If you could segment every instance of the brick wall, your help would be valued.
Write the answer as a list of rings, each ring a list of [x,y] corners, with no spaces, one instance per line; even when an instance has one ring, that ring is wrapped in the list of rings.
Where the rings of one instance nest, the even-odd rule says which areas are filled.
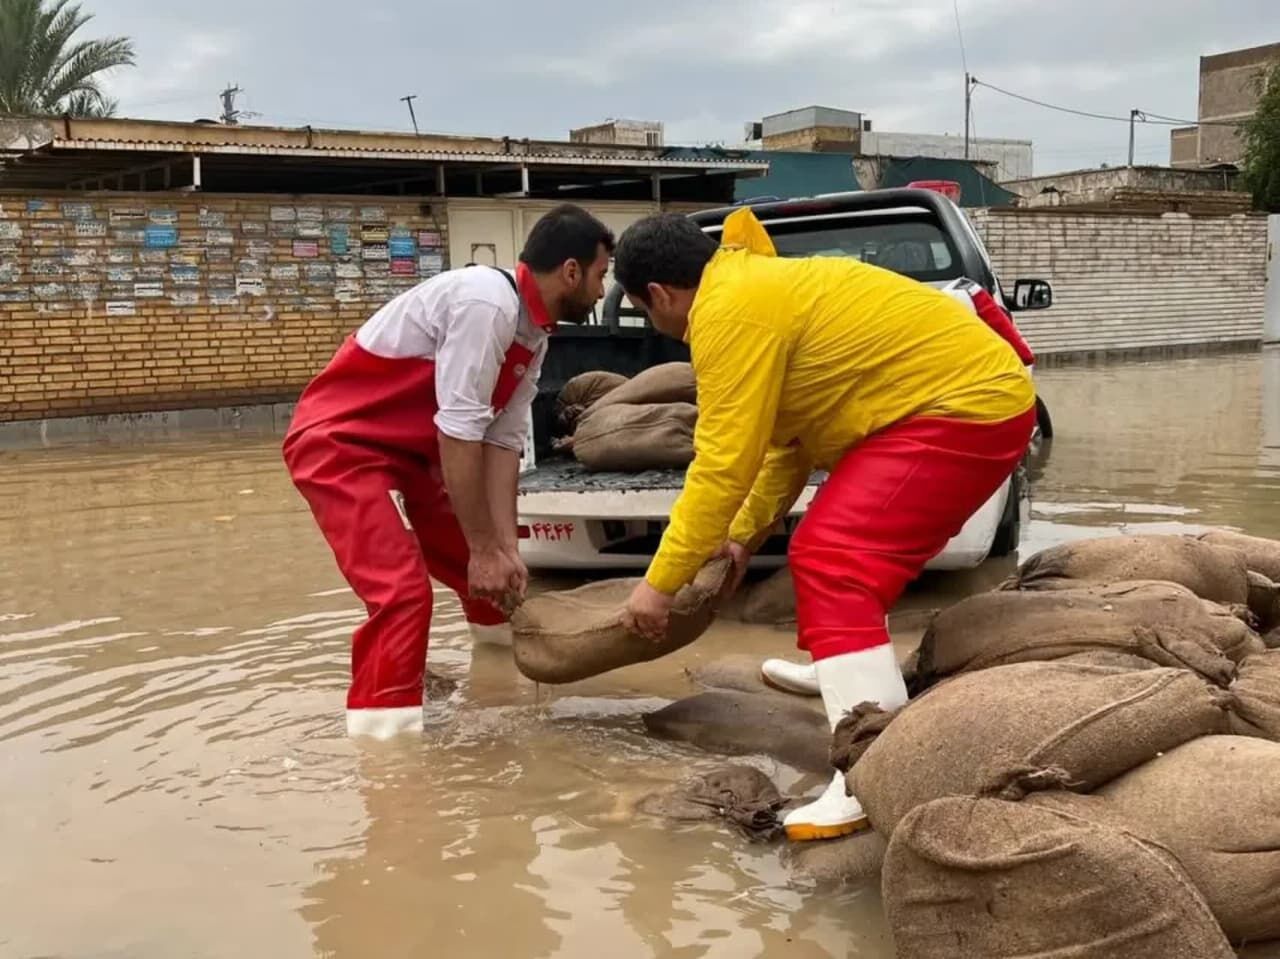
[[[1249,215],[1212,217],[1081,214],[1067,211],[1001,210],[973,210],[972,218],[1009,293],[1017,277],[1048,279],[1054,286],[1054,306],[1048,310],[1017,313],[1016,319],[1032,348],[1043,354],[1096,353],[1259,342],[1262,334],[1267,246],[1266,217]]]
[[[291,400],[330,355],[343,336],[393,295],[448,265],[444,207],[391,198],[212,196],[191,193],[77,194],[57,195],[0,194],[0,421]]]

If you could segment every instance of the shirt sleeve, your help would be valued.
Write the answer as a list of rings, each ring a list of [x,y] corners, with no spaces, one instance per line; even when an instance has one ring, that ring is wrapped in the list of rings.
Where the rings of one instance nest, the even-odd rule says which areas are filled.
[[[701,317],[691,333],[690,346],[697,381],[699,414],[694,437],[695,458],[686,476],[684,487],[671,512],[670,523],[646,576],[651,587],[671,595],[689,582],[726,539],[730,525],[745,500],[764,459],[782,391],[788,358],[787,342],[771,324],[753,321],[745,309]]]
[[[545,338],[540,345],[525,375],[516,388],[507,406],[495,417],[485,433],[484,442],[519,453],[523,451],[531,418],[531,405],[536,396],[542,365],[548,346]]]
[[[437,411],[434,421],[439,432],[454,439],[473,442],[482,442],[495,419],[491,406],[492,395],[506,352],[514,338],[517,318],[493,303],[469,299],[452,305],[440,330],[435,357],[435,384]]]
[[[774,525],[788,513],[804,489],[812,472],[812,461],[802,448],[796,445],[770,447],[762,467],[743,505],[732,523],[729,538],[748,547],[754,552]]]

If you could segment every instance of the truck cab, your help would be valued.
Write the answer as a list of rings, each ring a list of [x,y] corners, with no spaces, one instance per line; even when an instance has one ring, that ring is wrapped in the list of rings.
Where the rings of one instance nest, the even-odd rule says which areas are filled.
[[[530,569],[636,570],[645,568],[657,547],[684,478],[684,470],[656,470],[638,473],[594,473],[554,449],[554,399],[568,379],[584,371],[608,370],[630,375],[658,363],[688,360],[687,346],[659,335],[615,283],[595,323],[576,328],[561,328],[550,341],[523,464],[518,502],[521,553]],[[844,256],[881,266],[941,289],[969,280],[983,287],[1010,312],[1048,307],[1053,293],[1043,280],[1017,280],[1007,295],[977,234],[943,184],[754,203],[752,208],[770,235],[780,256]],[[969,519],[964,528],[928,566],[932,569],[965,569],[1016,550],[1026,504],[1025,472],[1020,469]],[[753,560],[760,567],[783,565],[789,538],[824,478],[819,472]],[[690,218],[710,235],[718,238],[725,219],[737,206],[697,212]],[[1051,431],[1047,410],[1039,403],[1042,432]]]

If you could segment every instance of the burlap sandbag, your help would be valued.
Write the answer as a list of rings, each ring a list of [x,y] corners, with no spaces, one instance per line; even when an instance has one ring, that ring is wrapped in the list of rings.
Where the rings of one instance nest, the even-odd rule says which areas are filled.
[[[1175,856],[1204,898],[1231,942],[1280,938],[1280,776],[1280,744],[1239,736],[1211,736],[1193,740],[1109,783],[1090,796],[1075,796],[1056,791],[1029,798],[1028,803],[1090,818],[1126,830],[1164,847]]]
[[[1020,663],[960,675],[921,695],[898,713],[854,765],[847,780],[875,828],[888,835],[912,808],[943,796],[996,795],[1012,799],[1033,790],[1059,784],[1086,792],[1195,737],[1226,731],[1228,693],[1210,685],[1188,670],[1164,668],[1140,671],[1057,663]]]
[[[1183,585],[1202,598],[1224,604],[1245,606],[1248,601],[1247,571],[1243,554],[1236,550],[1213,545],[1189,536],[1154,535],[1150,536],[1116,536],[1078,541],[1052,548],[1032,556],[1002,588],[1027,590],[1077,588],[1087,583],[1106,584],[1143,580],[1161,580]]]
[[[590,406],[584,416],[609,406],[624,404],[639,405],[677,403],[696,405],[696,382],[691,364],[683,362],[673,362],[647,368],[623,384],[610,391]]]
[[[891,710],[885,710],[873,703],[867,702],[854,707],[843,716],[832,733],[830,749],[830,765],[839,771],[848,773],[905,706]]]
[[[938,614],[921,641],[915,688],[924,689],[944,676],[1017,662],[1050,661],[1081,652],[1105,651],[1146,658],[1158,665],[1193,669],[1218,685],[1227,685],[1234,677],[1234,662],[1263,649],[1261,639],[1237,616],[1219,605],[1201,599],[1189,590],[1173,583],[1141,582],[1052,591],[999,591],[975,595]]]
[[[1246,565],[1249,569],[1259,573],[1274,582],[1280,582],[1280,541],[1227,531],[1215,530],[1200,536],[1201,541],[1214,545],[1238,550],[1244,555]]]
[[[652,469],[674,469],[687,467],[693,460],[693,437],[697,414],[696,407],[681,402],[643,405],[614,405],[588,411],[579,422],[573,438],[573,452],[578,461],[591,470],[635,472]]]
[[[573,682],[628,665],[657,659],[693,642],[711,625],[733,566],[728,559],[716,559],[705,565],[693,582],[677,593],[666,638],[658,644],[630,633],[622,624],[626,601],[639,579],[607,580],[568,591],[548,592],[528,599],[512,616],[514,656],[518,669],[531,680],[553,684]]]
[[[724,611],[725,617],[740,622],[756,625],[784,626],[794,624],[796,617],[796,605],[793,580],[789,568],[784,567],[762,580],[743,586],[735,595]]]
[[[593,371],[580,374],[570,379],[561,390],[556,400],[555,409],[557,423],[565,433],[572,434],[581,416],[587,409],[617,388],[628,382],[628,378],[621,374],[605,371]]]
[[[797,697],[793,694],[774,689],[763,682],[761,671],[762,658],[757,654],[730,654],[707,662],[694,665],[685,669],[685,673],[694,685],[704,689],[736,691],[768,697],[781,697],[793,702]]]
[[[769,841],[781,835],[782,827],[779,813],[787,804],[770,778],[752,766],[728,765],[703,774],[695,775],[667,788],[643,797],[637,805],[637,812],[681,822],[724,821],[752,841]]]
[[[1130,670],[1143,670],[1160,668],[1157,664],[1148,659],[1139,656],[1105,650],[1093,650],[1073,654],[1054,661],[1062,663],[1109,667]]]
[[[1177,862],[1162,848],[1130,833],[1058,811],[991,799],[943,798],[918,807],[901,824],[890,841],[883,872],[882,893],[898,959],[1234,959],[1234,954],[1203,898]]]
[[[1240,735],[1260,737],[1280,743],[1280,649],[1273,649],[1247,658],[1239,667],[1237,677],[1229,690],[1232,696],[1229,718],[1231,731]],[[1280,779],[1276,785],[1280,790]]]
[[[872,830],[865,830],[852,835],[832,840],[787,843],[783,858],[793,873],[819,883],[863,886],[879,883],[887,845],[883,837]]]
[[[1249,609],[1256,619],[1260,629],[1266,632],[1280,627],[1280,585],[1258,572],[1251,570],[1247,574],[1249,596],[1248,601]]]
[[[829,729],[826,718],[802,700],[726,690],[713,690],[679,700],[642,718],[649,733],[664,739],[686,742],[712,753],[734,756],[767,755],[802,771],[830,775],[828,755]]]

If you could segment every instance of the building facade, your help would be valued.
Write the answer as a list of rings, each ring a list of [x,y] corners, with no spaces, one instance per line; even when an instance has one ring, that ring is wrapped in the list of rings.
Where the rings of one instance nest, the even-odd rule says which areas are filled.
[[[714,157],[665,158],[657,149],[287,129],[69,119],[23,123],[20,130],[0,126],[0,422],[291,402],[346,335],[386,301],[440,271],[473,262],[511,267],[536,218],[559,202],[573,199],[619,231],[638,218],[661,209],[684,211],[731,202],[737,177],[765,174],[767,163]]]
[[[589,144],[606,144],[635,147],[662,147],[664,143],[664,128],[662,122],[615,119],[598,124],[574,129],[570,131],[570,142]]]
[[[1280,43],[1274,43],[1200,58],[1198,126],[1174,128],[1171,132],[1171,165],[1184,168],[1229,165],[1239,166],[1243,158],[1243,145],[1238,126],[1254,115],[1267,71],[1280,61]]]

